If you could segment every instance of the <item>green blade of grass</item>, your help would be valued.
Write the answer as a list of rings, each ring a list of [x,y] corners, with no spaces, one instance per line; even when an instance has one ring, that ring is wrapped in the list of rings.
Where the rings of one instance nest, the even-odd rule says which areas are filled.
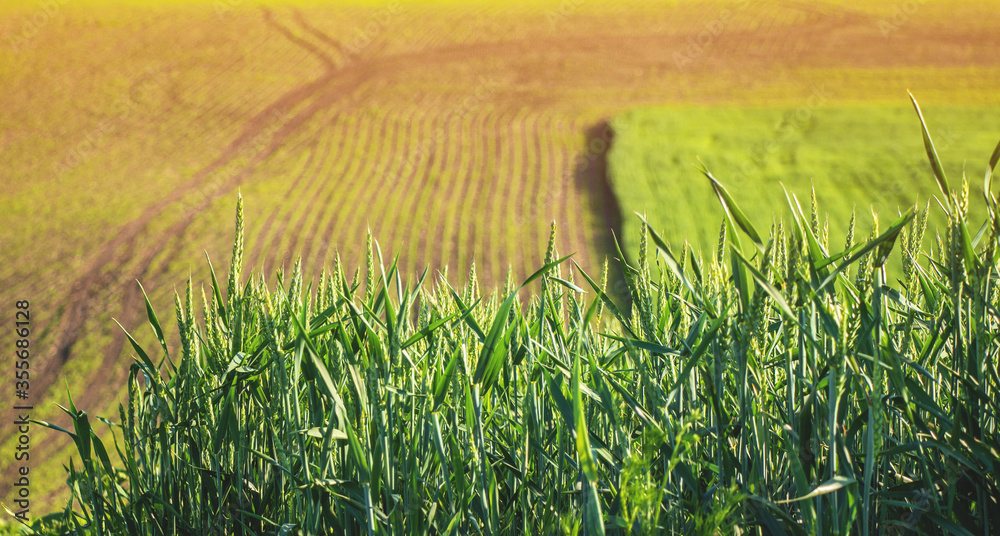
[[[589,275],[574,261],[574,265],[594,291],[605,306],[619,322],[622,327],[635,339],[637,335],[632,331],[629,325],[621,311],[614,303],[611,299]]]
[[[984,196],[988,204],[990,201],[990,196],[992,192],[992,186],[993,178],[998,162],[1000,162],[1000,144],[999,142],[989,159],[984,181]]]
[[[883,258],[887,258],[890,251],[902,229],[912,220],[915,214],[912,208],[908,210],[885,231],[876,238],[866,243],[866,245],[843,262],[831,273],[822,281],[815,291],[817,293],[834,280],[837,275],[866,254],[878,247]]]
[[[951,191],[942,165],[933,143],[927,126],[919,106],[912,93],[908,93],[914,108],[918,116],[921,126],[924,146],[934,174],[935,178],[943,196],[944,205],[948,214],[952,214]]]
[[[698,170],[708,178],[714,191],[718,198],[726,214],[728,225],[732,228],[734,223],[749,237],[762,253],[765,247],[759,233],[746,216],[722,184],[709,172],[707,168],[701,165]],[[736,245],[741,247],[734,231],[730,235]]]
[[[792,499],[776,501],[776,504],[783,504],[805,500],[831,493],[851,485],[857,484],[856,480],[852,478],[841,476],[836,476],[817,486],[811,491],[805,495]]]

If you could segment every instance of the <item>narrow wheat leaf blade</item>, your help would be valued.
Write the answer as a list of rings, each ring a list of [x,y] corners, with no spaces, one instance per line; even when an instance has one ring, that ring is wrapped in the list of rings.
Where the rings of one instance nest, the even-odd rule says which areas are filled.
[[[515,290],[505,301],[497,312],[491,327],[489,333],[484,341],[472,382],[478,384],[482,382],[484,378],[492,357],[500,341],[507,326],[507,318],[517,294]]]
[[[576,432],[576,445],[581,464],[581,468],[587,478],[591,482],[596,482],[598,477],[596,463],[592,454],[581,390],[581,366],[579,353],[575,353],[572,377],[573,393],[573,410]]]
[[[713,188],[729,219],[735,221],[735,223],[754,243],[762,252],[764,249],[764,244],[759,233],[747,217],[739,207],[723,185],[705,168],[701,167],[699,170],[709,179]],[[736,239],[735,234],[731,238]]]
[[[143,294],[148,320],[153,329],[156,336],[164,351],[165,355],[169,356],[169,354],[161,326],[157,316],[154,311],[151,303],[146,292],[141,283],[137,281]]]
[[[984,181],[984,194],[988,202],[989,202],[992,189],[993,176],[998,163],[1000,160],[1000,143],[998,143],[990,158]]]
[[[898,219],[884,232],[876,238],[868,242],[865,246],[855,253],[842,263],[830,274],[826,277],[815,291],[818,292],[828,284],[842,271],[858,260],[864,255],[877,247],[884,246],[880,251],[886,258],[896,239],[904,226],[908,224],[913,218],[915,214],[912,208],[908,210]]]
[[[640,220],[642,221],[649,233],[661,255],[668,267],[689,291],[691,295],[699,300],[699,304],[714,318],[718,316],[712,304],[701,296],[683,273],[680,266],[669,247],[666,243],[643,217],[639,215]]]
[[[797,319],[787,302],[778,290],[768,282],[761,272],[754,267],[748,260],[741,255],[733,247],[732,252],[739,260],[750,272],[756,281],[766,293],[770,296],[784,316],[792,322],[797,324]]]
[[[913,95],[909,94],[910,98],[921,124],[924,146],[932,167],[933,172],[945,201],[946,210],[951,214],[950,188],[942,165],[938,155],[931,139],[928,128],[918,104]]]
[[[806,495],[792,499],[780,501],[776,501],[776,504],[782,504],[800,501],[809,499],[834,492],[850,485],[856,484],[856,480],[852,478],[841,476],[834,476],[834,477],[819,485]]]
[[[458,293],[448,284],[448,289],[454,301],[462,313],[462,318],[476,334],[481,342],[485,342],[486,335],[475,319],[471,314],[472,311],[479,302],[479,300],[471,306],[467,307]]]
[[[159,377],[159,372],[145,351],[127,330],[115,319],[115,323],[120,327],[125,334],[128,340],[140,359],[146,366],[149,370],[149,374],[157,374]]]
[[[590,276],[574,261],[574,264],[587,282],[599,297],[606,307],[615,317],[623,328],[635,339],[636,335],[631,329],[623,314],[610,298]]]
[[[431,324],[417,332],[409,338],[401,345],[401,349],[405,349],[421,340],[439,328],[439,327],[455,318],[459,314],[456,312]]]
[[[546,264],[522,282],[519,288],[523,288],[544,275],[546,273],[550,271],[555,267],[571,257],[574,254],[570,254]]]

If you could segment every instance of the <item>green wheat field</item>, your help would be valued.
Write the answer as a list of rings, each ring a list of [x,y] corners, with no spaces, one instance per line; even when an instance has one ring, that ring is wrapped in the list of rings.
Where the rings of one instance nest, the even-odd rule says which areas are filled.
[[[1000,156],[1000,43],[993,6],[986,0],[781,2],[777,0],[496,1],[262,0],[43,0],[0,4],[0,305],[9,319],[0,332],[5,359],[0,445],[0,534],[231,535],[409,534],[990,535],[1000,531],[1000,263],[1000,221],[993,178]]]

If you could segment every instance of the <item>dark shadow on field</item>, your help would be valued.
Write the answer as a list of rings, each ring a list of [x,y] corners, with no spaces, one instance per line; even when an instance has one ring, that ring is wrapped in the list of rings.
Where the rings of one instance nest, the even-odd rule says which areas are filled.
[[[619,260],[618,249],[615,243],[616,237],[621,242],[622,213],[619,201],[613,190],[609,179],[607,158],[613,143],[614,133],[608,121],[603,120],[585,130],[586,143],[582,153],[574,163],[574,175],[576,188],[589,194],[581,196],[586,200],[588,210],[602,218],[598,230],[596,246],[603,256],[608,259],[608,276],[607,293],[625,313],[630,306],[631,301]],[[595,273],[588,274],[597,282],[600,277],[600,266],[595,266]]]

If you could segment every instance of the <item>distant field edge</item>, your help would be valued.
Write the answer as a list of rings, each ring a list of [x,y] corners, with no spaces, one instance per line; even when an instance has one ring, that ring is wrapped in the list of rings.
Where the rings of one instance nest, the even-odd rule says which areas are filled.
[[[716,248],[723,213],[708,181],[695,167],[700,161],[739,199],[741,207],[754,224],[765,230],[779,217],[787,217],[787,203],[783,190],[795,195],[805,207],[815,187],[820,215],[828,216],[830,236],[843,235],[853,211],[857,211],[858,233],[866,233],[876,212],[884,223],[917,202],[922,208],[931,200],[930,230],[944,229],[945,219],[932,200],[939,193],[924,151],[920,123],[910,103],[902,101],[897,105],[804,103],[800,106],[747,107],[743,106],[665,106],[634,108],[610,120],[615,139],[608,155],[608,180],[624,214],[622,234],[627,255],[635,255],[641,222],[633,213],[645,214],[654,228],[662,230],[664,238],[679,247],[685,241],[707,255]],[[952,186],[959,186],[964,172],[969,177],[971,196],[981,197],[982,177],[987,161],[1000,136],[997,108],[977,105],[923,106],[923,113]],[[982,217],[973,204],[974,221]]]

